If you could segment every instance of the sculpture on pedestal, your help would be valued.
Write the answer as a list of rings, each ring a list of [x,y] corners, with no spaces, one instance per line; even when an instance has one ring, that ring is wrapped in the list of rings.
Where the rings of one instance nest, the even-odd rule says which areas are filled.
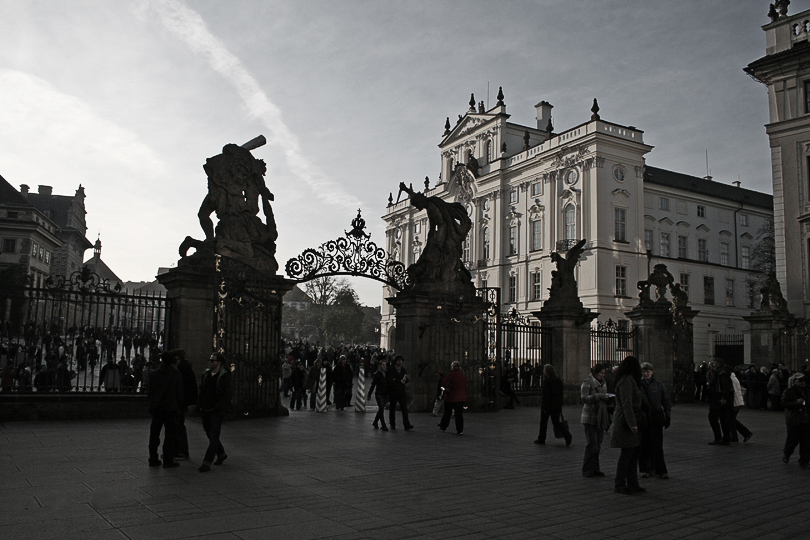
[[[249,150],[265,143],[265,138],[261,136],[242,146],[229,144],[224,147],[222,153],[206,160],[204,168],[208,178],[208,192],[201,205],[198,215],[206,239],[201,241],[188,236],[180,246],[180,256],[186,258],[190,247],[197,249],[193,257],[221,254],[246,263],[260,270],[274,273],[279,269],[275,258],[277,231],[270,202],[275,199],[264,183],[266,168],[264,161],[254,157]],[[215,211],[218,221],[215,229],[211,216]],[[264,223],[258,215],[260,208],[266,217]]]
[[[549,297],[544,304],[544,308],[549,307],[577,307],[581,309],[582,305],[578,295],[577,283],[574,274],[574,270],[578,262],[581,255],[584,251],[583,247],[587,239],[582,239],[567,251],[565,256],[558,252],[551,252],[551,259],[556,265],[556,270],[551,271],[552,277],[551,286],[549,289]]]
[[[408,272],[416,286],[429,283],[454,284],[471,286],[471,276],[461,259],[463,252],[463,243],[472,226],[472,223],[463,205],[457,202],[449,203],[436,196],[427,197],[400,182],[400,192],[409,193],[411,205],[420,210],[426,209],[429,221],[429,230],[424,250],[418,260],[408,268]]]
[[[788,313],[787,303],[782,294],[780,285],[774,273],[772,273],[768,275],[765,286],[760,290],[761,296],[759,311],[767,311]]]

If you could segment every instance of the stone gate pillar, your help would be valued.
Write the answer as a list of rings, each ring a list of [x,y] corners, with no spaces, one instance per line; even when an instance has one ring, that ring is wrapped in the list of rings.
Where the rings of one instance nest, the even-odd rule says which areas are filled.
[[[218,284],[214,260],[201,260],[191,264],[184,264],[183,260],[177,267],[157,276],[158,281],[167,288],[167,299],[171,310],[166,331],[166,341],[170,349],[181,348],[185,350],[187,359],[192,363],[195,373],[199,374],[208,368],[208,359],[215,348],[215,338],[213,329],[215,295]]]
[[[759,311],[743,317],[750,325],[751,331],[751,362],[761,366],[768,366],[781,361],[776,349],[776,338],[780,332],[789,326],[795,318],[790,314],[776,311]]]
[[[653,365],[656,378],[668,388],[674,401],[694,401],[694,354],[692,321],[699,312],[688,307],[686,294],[674,280],[664,264],[657,264],[648,280],[639,282],[639,304],[632,310],[626,313],[635,328],[634,354],[641,363],[648,362]],[[650,299],[650,289],[653,285],[656,289],[656,301]],[[668,288],[672,296],[671,302],[665,297]]]
[[[468,407],[475,408],[480,404],[476,402],[477,368],[483,365],[484,349],[484,321],[479,319],[476,323],[470,322],[482,316],[486,308],[485,301],[475,295],[475,289],[470,287],[456,287],[435,283],[433,287],[423,286],[413,290],[399,292],[395,297],[386,299],[396,310],[396,327],[394,351],[404,357],[404,366],[410,378],[409,389],[413,396],[412,411],[432,411],[436,390],[436,371],[441,365],[447,373],[452,360],[458,360],[468,378],[467,395]]]
[[[564,399],[566,404],[580,404],[580,385],[590,372],[591,366],[590,333],[590,323],[599,315],[585,310],[580,303],[567,308],[557,309],[544,307],[539,311],[532,312],[533,316],[540,320],[543,328],[552,328],[550,362],[563,382],[564,392]]]
[[[795,317],[788,311],[786,302],[782,294],[780,284],[772,273],[767,279],[765,285],[761,290],[761,300],[759,309],[748,316],[742,317],[751,325],[751,362],[760,366],[765,365],[769,366],[782,361],[775,348],[776,336],[795,321]]]

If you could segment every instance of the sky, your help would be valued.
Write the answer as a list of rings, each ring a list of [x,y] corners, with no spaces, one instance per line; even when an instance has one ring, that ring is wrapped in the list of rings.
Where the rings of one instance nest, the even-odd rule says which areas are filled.
[[[50,185],[56,194],[73,194],[80,183],[86,189],[87,237],[93,242],[100,235],[103,259],[123,281],[152,281],[159,267],[176,266],[179,245],[186,236],[204,238],[196,214],[208,188],[202,165],[229,143],[242,144],[262,133],[269,142],[252,153],[267,162],[266,184],[275,197],[273,208],[279,232],[277,258],[282,272],[287,259],[343,235],[360,208],[373,241],[385,247],[383,216],[389,196],[401,181],[421,186],[427,175],[435,185],[440,167],[439,145],[446,121],[466,112],[471,93],[491,107],[501,86],[511,123],[534,126],[536,102],[551,102],[556,133],[589,120],[593,97],[598,99],[602,120],[640,128],[652,149],[646,164],[702,177],[709,171],[716,181],[771,193],[766,87],[747,76],[741,69],[764,55],[768,0],[511,0],[487,1],[402,0],[83,1],[0,0],[0,174],[15,187]],[[377,307],[384,301],[380,283],[366,279],[351,280],[364,304]],[[810,9],[810,0],[793,0],[789,15]]]

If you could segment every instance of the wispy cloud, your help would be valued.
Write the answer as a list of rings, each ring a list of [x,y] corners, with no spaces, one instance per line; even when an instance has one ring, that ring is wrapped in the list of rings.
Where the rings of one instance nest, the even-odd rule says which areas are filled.
[[[284,124],[281,111],[265,94],[255,79],[242,64],[240,60],[228,50],[224,43],[211,33],[202,17],[195,11],[178,0],[148,0],[148,5],[157,15],[162,25],[197,54],[204,58],[212,69],[231,82],[251,115],[258,120],[269,130],[268,143],[278,146],[283,152],[291,171],[308,185],[322,202],[344,206],[359,206],[359,199],[345,191],[342,186],[326,178],[303,154],[297,136]]]

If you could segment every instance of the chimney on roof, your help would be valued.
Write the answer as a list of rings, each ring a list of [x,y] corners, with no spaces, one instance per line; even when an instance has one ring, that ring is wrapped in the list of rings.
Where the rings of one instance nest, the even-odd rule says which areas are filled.
[[[20,192],[22,196],[27,198],[28,192],[29,194],[29,187],[27,184],[23,184],[21,185],[20,186]]]
[[[545,101],[542,101],[535,105],[535,107],[537,112],[536,116],[537,120],[537,129],[544,131],[546,130],[550,120],[551,116],[551,110],[554,106]]]
[[[41,195],[48,196],[52,195],[52,186],[40,185],[38,187],[38,193]]]
[[[732,184],[733,186],[738,188],[741,187],[741,181],[733,181]]]

